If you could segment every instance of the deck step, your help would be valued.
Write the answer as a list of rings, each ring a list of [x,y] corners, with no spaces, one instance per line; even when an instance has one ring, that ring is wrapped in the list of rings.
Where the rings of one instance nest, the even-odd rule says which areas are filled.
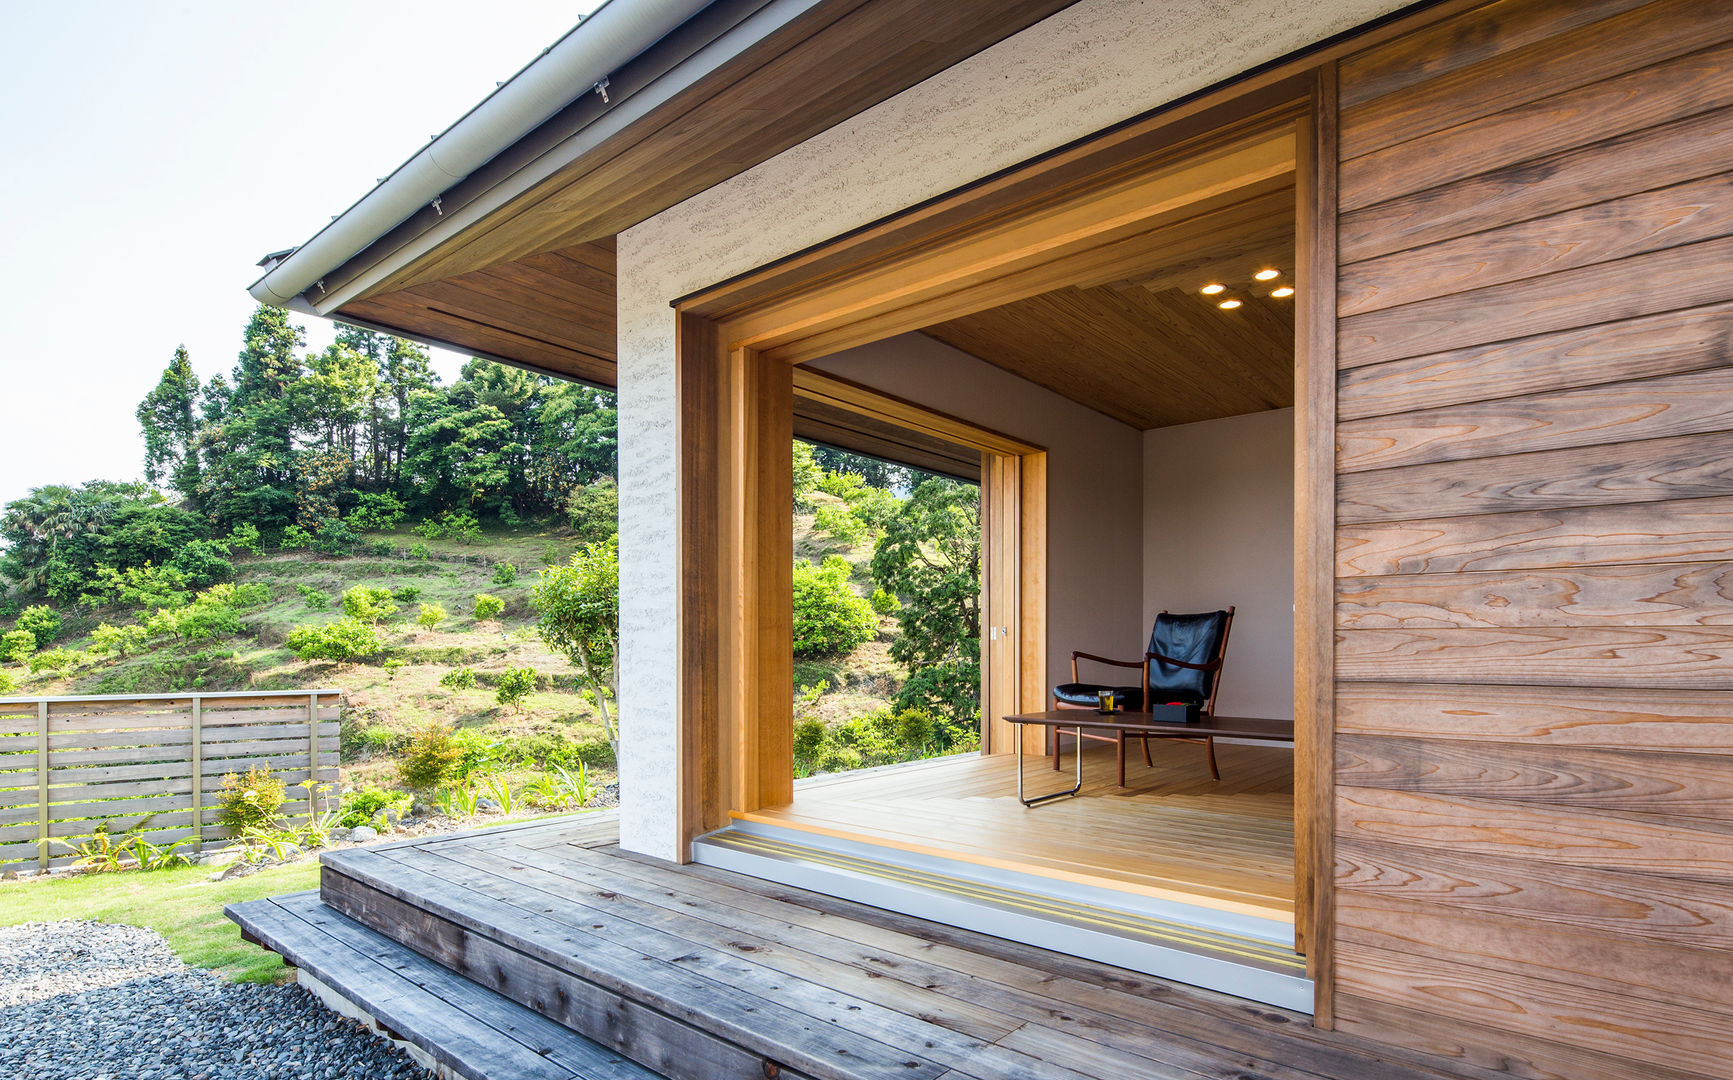
[[[691,849],[696,862],[1230,994],[1310,1014],[1314,993],[1302,959],[1293,952],[1293,925],[1254,916],[1199,907],[756,822],[743,821],[700,838]]]
[[[278,953],[300,970],[310,989],[329,1000],[327,990],[351,1005],[351,1011],[392,1037],[420,1051],[419,1057],[442,1073],[472,1080],[660,1080],[659,1075],[553,1021],[450,971],[325,906],[316,890],[227,906],[225,913],[242,927],[245,936]]]

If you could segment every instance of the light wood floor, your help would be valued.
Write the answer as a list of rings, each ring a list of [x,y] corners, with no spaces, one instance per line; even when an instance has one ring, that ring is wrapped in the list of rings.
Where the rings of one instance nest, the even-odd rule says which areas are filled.
[[[1114,748],[1098,743],[1085,752],[1084,788],[1077,797],[1026,809],[1015,799],[1015,757],[961,757],[862,774],[848,774],[799,786],[792,804],[736,816],[750,820],[1291,922],[1293,917],[1293,775],[1291,747],[1217,744],[1222,781],[1210,781],[1201,745],[1154,743],[1154,768],[1144,765],[1139,748],[1129,748],[1126,789],[1114,785]],[[1026,758],[1028,794],[1064,789],[1072,783],[1072,760],[1067,752],[1062,773],[1053,772],[1050,759]]]

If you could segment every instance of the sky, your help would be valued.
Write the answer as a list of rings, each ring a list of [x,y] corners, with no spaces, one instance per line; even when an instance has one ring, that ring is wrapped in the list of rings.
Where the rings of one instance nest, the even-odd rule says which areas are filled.
[[[485,5],[434,0],[305,0],[289,5],[230,0],[156,3],[89,1],[0,5],[0,504],[45,484],[141,478],[143,445],[133,411],[183,343],[202,379],[232,368],[253,302],[246,292],[263,254],[300,244],[474,104],[566,32],[596,1],[507,0]],[[305,316],[311,348],[330,342],[331,323]],[[435,365],[449,380],[464,358],[443,353]]]

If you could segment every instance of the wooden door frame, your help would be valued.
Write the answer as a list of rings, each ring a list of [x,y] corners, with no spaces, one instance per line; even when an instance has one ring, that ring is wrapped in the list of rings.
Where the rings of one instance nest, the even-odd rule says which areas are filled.
[[[688,839],[726,823],[731,801],[768,805],[791,799],[790,770],[762,768],[741,756],[742,745],[781,755],[764,718],[780,730],[790,710],[788,666],[770,650],[773,616],[787,620],[788,596],[778,577],[792,564],[792,537],[753,516],[744,468],[789,472],[790,416],[754,408],[785,409],[792,365],[1081,280],[1110,281],[1117,267],[1138,257],[1134,240],[1157,226],[1291,182],[1297,189],[1296,457],[1295,496],[1296,940],[1317,986],[1315,1023],[1332,1024],[1334,412],[1335,79],[1333,61],[1147,117],[763,269],[678,301],[681,474],[682,635],[690,650],[680,693],[683,826]],[[1045,704],[1044,664],[1034,683],[1016,691],[1030,705]],[[1010,513],[1005,502],[989,501],[985,513]]]

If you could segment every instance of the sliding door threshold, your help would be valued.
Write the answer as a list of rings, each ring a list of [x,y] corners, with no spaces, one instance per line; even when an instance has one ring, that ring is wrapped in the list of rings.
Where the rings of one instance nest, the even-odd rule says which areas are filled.
[[[1309,1014],[1314,997],[1303,959],[1294,953],[1292,923],[1157,899],[1072,882],[744,820],[696,840],[691,851],[695,862],[1124,968]]]

